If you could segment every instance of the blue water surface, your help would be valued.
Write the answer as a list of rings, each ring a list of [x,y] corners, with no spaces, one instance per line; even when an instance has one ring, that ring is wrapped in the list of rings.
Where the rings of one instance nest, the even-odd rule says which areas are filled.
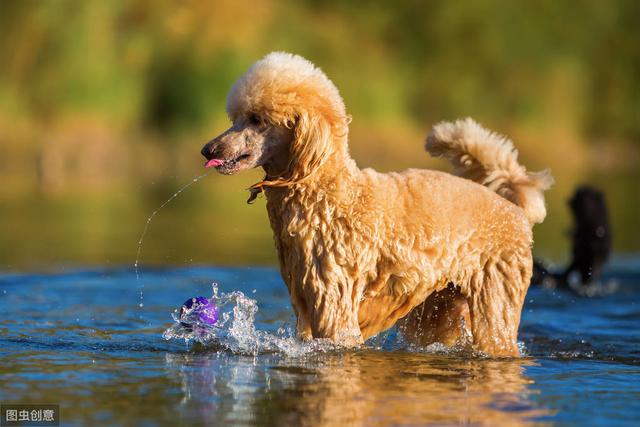
[[[273,340],[290,339],[293,322],[287,291],[276,269],[255,267],[237,268],[200,267],[163,269],[143,268],[138,281],[132,268],[65,271],[53,274],[0,274],[0,403],[59,403],[63,425],[452,425],[465,424],[492,425],[550,424],[555,425],[638,425],[640,414],[640,257],[619,258],[607,271],[605,280],[615,284],[606,295],[587,298],[570,293],[533,287],[529,290],[519,332],[526,357],[515,360],[495,360],[469,357],[438,348],[418,349],[407,347],[393,330],[369,341],[364,349],[346,351],[319,346],[313,351],[294,342],[289,350],[264,351],[255,341],[270,336]],[[170,315],[187,298],[198,295],[211,296],[214,280],[222,292],[238,291],[257,302],[256,330],[264,334],[239,340],[242,351],[231,352],[223,345],[200,346],[180,339],[165,340],[161,334],[175,322]]]

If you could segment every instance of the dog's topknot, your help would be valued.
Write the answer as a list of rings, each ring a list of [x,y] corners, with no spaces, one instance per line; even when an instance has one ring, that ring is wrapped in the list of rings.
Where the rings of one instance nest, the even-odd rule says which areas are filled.
[[[338,90],[321,69],[301,56],[283,52],[273,52],[253,64],[245,74],[239,78],[229,93],[227,101],[227,113],[232,120],[250,113],[258,113],[274,123],[288,125],[303,113],[323,116],[334,127],[346,127],[347,120],[344,103]]]

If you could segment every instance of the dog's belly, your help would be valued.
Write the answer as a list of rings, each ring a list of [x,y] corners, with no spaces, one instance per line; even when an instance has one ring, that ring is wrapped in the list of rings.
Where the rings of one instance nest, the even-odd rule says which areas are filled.
[[[447,281],[445,280],[440,283],[435,283],[428,285],[424,282],[413,284],[408,292],[402,293],[398,293],[388,292],[391,290],[388,286],[381,292],[374,295],[365,292],[365,297],[360,303],[358,314],[358,320],[362,335],[365,340],[383,331],[392,327],[397,321],[405,316],[414,308],[420,304],[432,293],[446,287]]]
[[[358,320],[362,335],[365,340],[393,326],[396,321],[408,313],[412,309],[406,302],[399,298],[391,295],[382,295],[365,299],[360,304],[358,315]]]

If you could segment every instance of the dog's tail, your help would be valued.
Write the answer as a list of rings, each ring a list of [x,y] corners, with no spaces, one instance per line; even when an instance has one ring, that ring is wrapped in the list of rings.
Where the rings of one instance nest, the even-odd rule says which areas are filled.
[[[482,184],[523,209],[531,224],[542,222],[547,214],[543,192],[553,184],[553,179],[549,171],[529,172],[517,161],[518,153],[511,141],[505,137],[487,130],[471,119],[468,118],[454,122],[442,122],[434,126],[432,132],[427,136],[426,150],[435,157],[446,157],[453,165],[455,174]]]

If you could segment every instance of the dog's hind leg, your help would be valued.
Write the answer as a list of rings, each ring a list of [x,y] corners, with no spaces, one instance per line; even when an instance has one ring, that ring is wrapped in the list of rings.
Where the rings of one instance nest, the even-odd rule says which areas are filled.
[[[412,343],[423,346],[438,342],[450,346],[462,341],[465,336],[470,336],[470,321],[468,304],[466,299],[461,293],[459,288],[450,283],[447,288],[437,292],[433,292],[424,302],[413,309],[399,324],[400,329],[406,339]]]
[[[531,274],[531,257],[520,258],[515,255],[506,259],[500,258],[488,261],[483,270],[475,272],[471,278],[467,294],[470,311],[472,338],[474,348],[491,356],[504,357],[519,357],[519,351],[517,345],[517,335],[522,307]]]

